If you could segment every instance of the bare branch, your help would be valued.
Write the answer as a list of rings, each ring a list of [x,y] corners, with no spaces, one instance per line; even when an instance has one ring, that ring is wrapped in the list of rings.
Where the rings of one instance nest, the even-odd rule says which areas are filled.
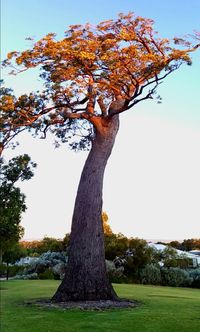
[[[1,143],[0,141],[0,157],[2,153],[5,148],[7,148],[8,144],[9,146],[10,141],[14,139],[17,135],[26,129],[26,127],[25,127],[23,128],[22,128],[16,132],[15,132],[12,134],[10,134],[11,130],[9,132],[7,136],[8,137],[5,137],[2,141]]]
[[[150,90],[149,91],[144,97],[139,99],[135,99],[133,103],[130,104],[127,108],[127,110],[134,106],[141,101],[148,99],[153,99],[153,98],[152,96],[155,91],[157,87],[160,83],[156,83],[156,85]]]

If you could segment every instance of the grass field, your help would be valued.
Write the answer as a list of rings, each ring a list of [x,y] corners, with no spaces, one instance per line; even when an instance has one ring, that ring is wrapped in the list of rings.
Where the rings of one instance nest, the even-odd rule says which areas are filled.
[[[159,287],[136,285],[116,285],[114,286],[119,296],[140,301],[140,305],[135,309],[117,309],[106,311],[87,311],[39,308],[33,305],[25,305],[24,301],[42,298],[48,298],[53,294],[58,285],[58,281],[48,280],[44,280],[24,281],[3,281],[1,284],[1,303],[2,309],[1,332],[81,332],[85,331],[92,332],[100,331],[107,332],[181,332],[200,332],[200,291],[196,289]]]

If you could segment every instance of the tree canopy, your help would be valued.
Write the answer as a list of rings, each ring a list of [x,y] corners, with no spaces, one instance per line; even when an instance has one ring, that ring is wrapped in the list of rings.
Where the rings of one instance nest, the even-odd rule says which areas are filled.
[[[1,93],[2,98],[1,107],[2,111],[1,128],[3,134],[1,149],[5,147],[12,138],[26,127],[41,131],[45,138],[48,129],[57,136],[57,145],[60,140],[69,143],[73,149],[83,149],[88,148],[96,130],[103,131],[103,123],[105,118],[128,110],[143,100],[156,97],[158,102],[161,98],[155,94],[158,86],[163,80],[167,76],[179,67],[183,63],[191,64],[190,52],[195,50],[199,45],[192,46],[191,42],[178,38],[171,40],[164,38],[160,38],[154,30],[152,20],[135,16],[132,12],[126,15],[120,13],[118,19],[105,21],[93,26],[89,24],[70,26],[62,40],[58,40],[53,32],[33,44],[31,48],[22,52],[13,51],[9,53],[7,59],[3,62],[3,66],[11,66],[13,75],[37,67],[41,70],[40,77],[45,81],[45,87],[43,91],[24,94],[17,99],[10,89],[2,88]]]

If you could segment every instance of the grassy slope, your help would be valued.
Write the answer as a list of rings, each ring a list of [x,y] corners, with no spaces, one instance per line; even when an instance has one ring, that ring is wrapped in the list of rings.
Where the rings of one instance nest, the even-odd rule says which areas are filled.
[[[69,311],[58,309],[43,309],[33,306],[24,305],[24,300],[26,301],[37,298],[50,297],[56,289],[58,282],[50,280],[42,281],[5,281],[1,283],[2,289],[2,304],[3,310],[2,327],[1,332],[78,332],[86,331],[91,332],[99,331],[114,332],[180,332],[200,332],[200,290],[190,289],[133,285],[114,285],[120,297],[130,298],[138,300],[142,302],[138,308],[134,309],[124,309],[99,312],[93,312],[73,310]]]

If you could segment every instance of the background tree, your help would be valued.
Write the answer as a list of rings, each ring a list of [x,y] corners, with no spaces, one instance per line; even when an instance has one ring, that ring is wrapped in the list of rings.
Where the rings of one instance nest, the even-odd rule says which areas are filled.
[[[125,252],[129,247],[129,239],[121,233],[117,234],[111,233],[113,234],[105,234],[105,256],[107,260],[113,260],[117,257],[115,256],[123,256]]]
[[[62,241],[63,245],[64,250],[66,250],[68,248],[69,244],[70,234],[68,233],[66,234],[65,235],[63,239],[63,243]]]
[[[61,240],[50,237],[44,237],[42,241],[41,241],[38,250],[39,248],[39,253],[43,253],[49,251],[60,252],[64,250],[63,241]]]
[[[40,255],[40,250],[41,240],[36,240],[32,241],[20,241],[20,246],[26,250],[27,252],[27,256],[36,257]]]
[[[2,256],[5,251],[10,250],[14,244],[16,244],[23,235],[24,229],[20,224],[22,213],[26,210],[25,199],[25,195],[21,192],[20,188],[16,187],[15,185],[18,180],[24,181],[25,180],[29,180],[33,175],[33,168],[36,167],[36,163],[31,162],[30,157],[26,154],[13,158],[7,163],[1,157],[0,161],[1,171],[0,178],[1,182],[0,191],[0,243],[1,259],[2,261]]]
[[[27,255],[27,251],[17,242],[15,243],[14,243],[5,250],[2,257],[3,262],[6,263],[6,277],[7,281],[9,277],[9,264],[13,264],[18,260],[21,258],[26,256]]]
[[[89,24],[83,25],[72,25],[65,33],[64,40],[56,40],[55,34],[51,33],[37,42],[29,49],[21,53],[16,51],[9,53],[4,65],[18,64],[18,68],[13,70],[15,74],[19,72],[37,67],[41,69],[41,76],[45,82],[45,89],[40,93],[31,93],[20,97],[8,107],[4,107],[3,112],[9,111],[9,116],[3,129],[5,136],[8,131],[26,127],[41,131],[45,138],[48,130],[56,135],[57,141],[68,142],[73,150],[91,148],[83,170],[78,189],[73,216],[69,250],[68,268],[64,279],[53,298],[54,301],[112,299],[117,297],[106,275],[104,248],[104,239],[102,223],[102,191],[104,171],[115,141],[119,126],[119,114],[128,110],[142,101],[156,97],[159,102],[159,97],[155,95],[157,86],[170,74],[179,68],[182,63],[192,64],[188,53],[194,51],[199,45],[193,47],[190,43],[178,38],[174,38],[175,48],[169,40],[157,37],[153,29],[153,20],[136,17],[131,13],[127,15],[120,14],[118,19],[101,22],[95,28]]]
[[[186,239],[181,243],[182,249],[182,250],[189,251],[191,250],[200,249],[200,239]]]
[[[169,245],[173,248],[177,249],[182,250],[182,247],[181,242],[174,240],[175,241],[171,241],[168,245]]]
[[[152,263],[152,259],[154,258],[153,253],[153,249],[149,247],[146,241],[142,239],[135,238],[131,238],[129,242],[129,249],[126,253],[125,256],[127,263],[125,266],[125,271],[126,269],[128,275],[132,275],[132,277],[137,279],[138,277],[139,271],[143,268],[148,264]]]
[[[123,268],[125,276],[127,277],[130,282],[137,282],[140,278],[140,271],[148,265],[153,264],[157,266],[159,261],[159,257],[154,249],[150,247],[146,241],[142,239],[137,238],[133,238],[127,239],[126,237],[127,242],[126,243],[126,248],[122,251],[115,257],[114,262],[116,268]],[[117,240],[117,244],[119,245],[119,240]],[[125,237],[121,237],[121,239],[125,239]],[[118,249],[116,245],[115,250]]]
[[[45,237],[41,240],[27,241],[20,241],[20,246],[25,249],[27,250],[27,254],[30,256],[39,256],[39,255],[48,251],[59,252],[66,251],[67,248],[69,244],[69,234],[66,234],[63,239],[58,239],[50,237]]]
[[[169,243],[163,243],[159,242],[162,244],[169,245],[174,248],[185,251],[189,251],[197,249],[197,250],[200,249],[200,239],[185,239],[181,242],[177,241],[172,241]]]

